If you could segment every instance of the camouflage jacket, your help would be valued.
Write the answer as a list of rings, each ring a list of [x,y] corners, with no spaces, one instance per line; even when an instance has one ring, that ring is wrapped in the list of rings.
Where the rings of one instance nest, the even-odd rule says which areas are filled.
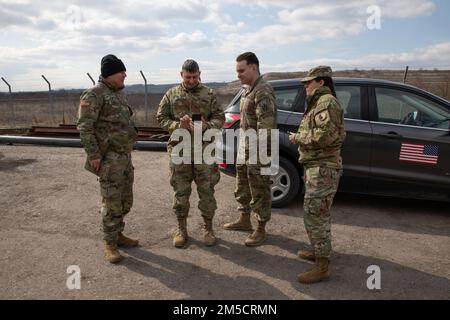
[[[345,136],[343,111],[337,99],[331,94],[331,90],[327,87],[322,87],[317,89],[313,96],[308,98],[307,107],[295,138],[296,142],[299,144],[300,162],[306,167],[322,166],[339,169],[342,169],[341,149]]]
[[[275,98],[273,89],[269,83],[268,83],[260,76],[256,81],[253,87],[248,88],[242,93],[240,104],[240,115],[241,113],[240,125],[243,130],[253,129],[257,130],[262,129],[274,129],[277,127],[276,122],[276,117]]]
[[[200,114],[206,120],[206,129],[221,129],[224,123],[225,119],[224,113],[222,108],[219,104],[213,90],[201,84],[192,89],[187,89],[183,83],[168,90],[160,102],[157,114],[157,120],[162,129],[169,131],[170,136],[168,144],[169,154],[176,142],[172,140],[172,134],[176,129],[180,128],[180,119],[186,115],[192,118],[192,114]]]
[[[137,130],[134,123],[133,114],[132,110],[125,98],[123,94],[113,88],[101,77],[98,84],[82,93],[80,100],[79,115],[77,127],[80,132],[80,138],[88,157],[88,160],[101,159],[107,151],[111,151],[119,153],[130,153],[137,138]]]
[[[271,85],[260,76],[252,87],[245,89],[241,96],[240,105],[240,123],[241,129],[245,131],[253,128],[259,136],[259,129],[267,129],[267,155],[271,155],[271,129],[277,129],[276,111],[274,90]],[[245,159],[248,160],[250,148],[247,141],[241,141],[240,143],[245,142],[245,148],[240,150],[245,151]],[[257,148],[253,148],[253,152],[256,152]]]

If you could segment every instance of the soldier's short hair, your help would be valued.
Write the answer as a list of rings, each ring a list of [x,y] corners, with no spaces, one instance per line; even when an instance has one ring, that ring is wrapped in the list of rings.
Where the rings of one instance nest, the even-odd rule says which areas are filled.
[[[236,58],[236,62],[244,61],[244,59],[247,63],[248,64],[255,64],[257,67],[259,73],[259,61],[256,55],[252,52],[246,52],[241,54]]]
[[[182,67],[182,71],[185,71],[191,73],[195,73],[200,71],[199,65],[198,64],[195,60],[191,59],[187,59],[183,64]]]

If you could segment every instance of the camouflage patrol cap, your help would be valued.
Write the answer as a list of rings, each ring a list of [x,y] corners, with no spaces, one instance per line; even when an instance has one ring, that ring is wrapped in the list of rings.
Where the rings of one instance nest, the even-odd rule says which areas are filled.
[[[321,77],[332,77],[332,71],[331,67],[327,66],[318,66],[309,70],[306,77],[302,79],[301,78],[301,82],[305,82],[316,79],[316,78]]]

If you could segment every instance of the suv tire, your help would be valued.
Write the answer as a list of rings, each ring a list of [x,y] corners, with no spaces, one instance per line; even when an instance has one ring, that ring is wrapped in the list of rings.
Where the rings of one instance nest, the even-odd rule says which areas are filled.
[[[280,156],[279,163],[279,171],[277,175],[271,177],[271,187],[272,203],[272,207],[279,208],[287,206],[298,194],[300,189],[301,181],[298,169],[291,161],[284,157]]]

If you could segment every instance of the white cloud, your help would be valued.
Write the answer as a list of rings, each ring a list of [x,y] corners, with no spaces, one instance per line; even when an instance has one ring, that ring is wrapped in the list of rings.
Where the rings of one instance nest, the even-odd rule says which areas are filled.
[[[265,72],[298,71],[304,71],[318,65],[329,65],[336,70],[369,69],[400,69],[409,66],[413,68],[439,68],[446,69],[450,68],[450,42],[444,42],[424,48],[418,48],[408,52],[394,53],[386,53],[366,55],[352,59],[338,59],[325,57],[321,57],[316,59],[300,61],[289,63],[270,65],[263,65],[261,69]]]
[[[327,0],[317,0],[313,1],[307,0],[280,0],[276,1],[270,0],[257,0],[246,4],[249,6],[257,5],[267,9],[273,7],[273,6],[290,10],[295,10],[299,8],[308,8],[315,7],[319,8],[315,14],[320,12],[324,13],[328,12],[327,8],[341,7],[354,8],[361,12],[365,12],[367,7],[374,5],[381,7],[382,11],[389,17],[395,17],[402,18],[419,16],[432,14],[436,7],[432,0],[359,0],[337,0],[333,1]],[[242,2],[239,0],[227,0],[236,4],[238,4]]]
[[[263,48],[269,43],[273,45],[282,45],[299,42],[306,42],[316,40],[332,39],[357,35],[367,30],[367,19],[371,16],[367,12],[367,8],[372,5],[380,6],[382,19],[391,18],[404,18],[427,15],[431,14],[435,9],[433,2],[428,0],[399,0],[395,1],[381,0],[344,1],[344,0],[333,1],[317,0],[313,2],[304,0],[284,0],[275,2],[268,0],[257,0],[257,4],[264,8],[272,6],[282,8],[278,13],[278,23],[270,25],[244,33],[235,33],[227,35],[221,47],[222,51],[227,52],[238,51],[244,42],[247,47],[256,49]]]

